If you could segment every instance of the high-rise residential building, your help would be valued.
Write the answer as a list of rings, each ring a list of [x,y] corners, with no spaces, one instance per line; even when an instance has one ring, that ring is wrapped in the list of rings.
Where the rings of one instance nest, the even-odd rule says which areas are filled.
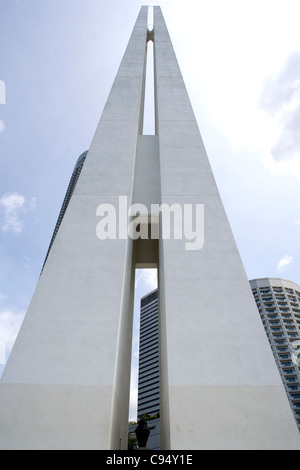
[[[288,396],[293,413],[300,431],[300,286],[293,282],[287,280],[275,278],[252,279],[250,283],[255,300],[281,376]]]
[[[299,433],[278,370],[255,305],[245,270],[226,215],[160,7],[153,7],[153,30],[148,23],[148,7],[142,6],[74,190],[53,243],[0,383],[0,449],[127,449],[135,269],[149,267],[158,268],[159,310],[159,352],[161,449],[300,449]],[[154,63],[155,135],[144,135],[144,103],[148,44],[153,42]]]

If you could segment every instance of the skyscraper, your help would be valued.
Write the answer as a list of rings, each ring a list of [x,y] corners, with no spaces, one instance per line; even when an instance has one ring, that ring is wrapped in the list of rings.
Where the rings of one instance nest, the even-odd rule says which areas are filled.
[[[139,357],[139,369],[138,392],[138,409],[137,414],[139,418],[144,414],[155,415],[160,412],[160,396],[159,373],[159,340],[158,323],[159,319],[158,306],[158,289],[141,298],[140,321],[140,334]]]
[[[66,211],[72,196],[77,182],[86,158],[88,151],[86,151],[81,154],[77,160],[74,168],[72,174],[64,199],[58,218],[50,243],[45,259],[43,267],[44,267],[53,244],[61,224]]]
[[[298,358],[296,352],[300,353],[300,286],[290,281],[274,278],[252,279],[250,283],[255,300],[281,376],[285,387],[298,428],[300,431],[300,355]]]
[[[300,449],[299,436],[286,394],[255,305],[247,277],[223,207],[160,7],[154,7],[154,30],[148,30],[148,7],[142,7],[74,190],[3,375],[0,386],[0,448],[69,449],[125,449],[127,445],[135,268],[158,267],[159,291],[159,345],[161,449]],[[143,135],[143,117],[147,45],[150,40],[154,42],[155,135]]]
[[[160,449],[160,392],[159,369],[159,312],[158,288],[141,298],[140,309],[140,329],[139,352],[138,398],[137,416],[138,420],[148,414],[151,418],[148,423],[151,429],[147,444],[147,448],[151,450],[156,450]],[[136,425],[129,425],[130,435],[134,437]]]

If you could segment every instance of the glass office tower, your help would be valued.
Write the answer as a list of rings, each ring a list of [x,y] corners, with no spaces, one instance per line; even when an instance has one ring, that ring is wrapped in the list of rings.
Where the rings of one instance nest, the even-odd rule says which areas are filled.
[[[160,412],[160,399],[159,395],[160,391],[159,378],[159,345],[158,322],[158,290],[156,289],[141,299],[140,322],[140,338],[139,361],[139,373],[138,396],[138,418],[145,414],[154,415]]]

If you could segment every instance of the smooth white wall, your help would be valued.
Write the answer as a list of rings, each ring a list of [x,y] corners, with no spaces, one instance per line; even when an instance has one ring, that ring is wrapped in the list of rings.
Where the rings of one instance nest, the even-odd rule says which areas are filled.
[[[160,240],[160,274],[159,279],[161,310],[161,393],[162,448],[181,449],[217,449],[300,448],[300,439],[282,383],[257,310],[239,253],[220,198],[169,36],[159,7],[154,7],[154,34],[156,82],[157,130],[159,141],[161,180],[161,202],[169,204],[204,204],[205,214],[204,226],[205,234],[204,248],[197,251],[185,251],[185,240]]]

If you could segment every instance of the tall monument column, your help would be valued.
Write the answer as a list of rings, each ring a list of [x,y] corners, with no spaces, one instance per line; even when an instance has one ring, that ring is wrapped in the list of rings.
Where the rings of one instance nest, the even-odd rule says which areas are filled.
[[[76,185],[49,253],[32,300],[0,383],[0,449],[127,449],[127,443],[135,267],[158,267],[159,285],[159,337],[161,440],[161,449],[300,449],[299,434],[277,368],[255,305],[245,271],[219,195],[160,7],[154,7],[154,30],[148,31],[148,7],[142,7]],[[143,135],[143,125],[147,43],[154,41],[154,68],[156,136]],[[171,224],[169,236],[165,236],[166,217],[176,209],[183,218]],[[152,239],[144,236],[149,226],[152,221]]]
[[[57,234],[3,375],[0,386],[0,448],[116,449],[127,448],[132,333],[134,274],[132,267],[132,239],[121,238],[101,240],[96,236],[96,227],[100,219],[96,210],[102,203],[118,208],[120,196],[126,197],[131,204],[138,138],[142,127],[148,9],[144,6],[140,12],[89,150],[75,189]]]
[[[204,246],[197,250],[186,250],[186,240],[160,240],[159,253],[160,341],[161,357],[161,448],[182,449],[258,449],[299,448],[300,441],[284,389],[254,302],[245,271],[220,198],[169,36],[160,8],[154,6],[154,32],[157,132],[159,139],[161,186],[161,203],[170,205],[204,204]]]

